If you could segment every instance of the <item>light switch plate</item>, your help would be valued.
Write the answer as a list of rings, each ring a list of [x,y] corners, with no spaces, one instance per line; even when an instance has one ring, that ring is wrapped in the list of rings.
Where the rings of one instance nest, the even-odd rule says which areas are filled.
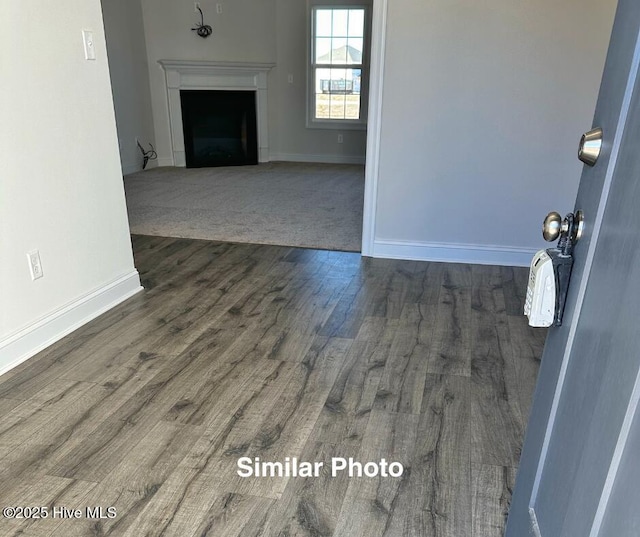
[[[89,30],[83,30],[82,32],[83,38],[85,58],[87,60],[95,60],[96,58],[95,52],[95,48],[93,36],[93,32]]]

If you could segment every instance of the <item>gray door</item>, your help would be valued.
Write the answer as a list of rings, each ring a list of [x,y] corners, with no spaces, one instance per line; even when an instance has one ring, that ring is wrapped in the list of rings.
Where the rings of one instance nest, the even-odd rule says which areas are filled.
[[[585,212],[585,234],[575,247],[575,262],[563,326],[551,329],[546,344],[506,530],[507,537],[539,536],[544,537],[620,537],[640,535],[640,458],[637,454],[640,443],[640,274],[640,82],[637,74],[640,57],[640,1],[620,0],[593,124],[604,129],[604,143],[601,156],[594,168],[584,167],[575,209]]]

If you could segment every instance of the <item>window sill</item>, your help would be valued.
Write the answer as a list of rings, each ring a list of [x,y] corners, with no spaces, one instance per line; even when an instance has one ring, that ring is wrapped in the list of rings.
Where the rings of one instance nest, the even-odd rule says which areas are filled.
[[[331,120],[307,120],[306,125],[306,129],[345,130],[358,130],[365,131],[367,127],[366,121]]]

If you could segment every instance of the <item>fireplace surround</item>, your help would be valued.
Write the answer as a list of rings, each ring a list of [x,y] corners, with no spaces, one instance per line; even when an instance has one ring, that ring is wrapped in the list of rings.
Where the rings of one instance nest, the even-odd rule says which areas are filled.
[[[160,60],[159,63],[165,71],[165,77],[168,103],[171,147],[174,166],[184,167],[186,163],[184,134],[180,90],[205,90],[254,91],[256,96],[258,162],[268,162],[269,158],[267,94],[267,74],[275,64],[269,63],[249,63],[178,60]]]

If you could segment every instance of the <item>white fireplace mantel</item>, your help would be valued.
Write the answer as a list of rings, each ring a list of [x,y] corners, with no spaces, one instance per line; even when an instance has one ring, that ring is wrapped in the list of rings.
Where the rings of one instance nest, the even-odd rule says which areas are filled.
[[[158,60],[165,72],[167,92],[173,161],[174,166],[186,166],[180,90],[244,90],[256,92],[256,102],[258,150],[258,162],[267,162],[269,158],[267,92],[267,73],[276,64],[268,63],[247,63],[180,60]]]

